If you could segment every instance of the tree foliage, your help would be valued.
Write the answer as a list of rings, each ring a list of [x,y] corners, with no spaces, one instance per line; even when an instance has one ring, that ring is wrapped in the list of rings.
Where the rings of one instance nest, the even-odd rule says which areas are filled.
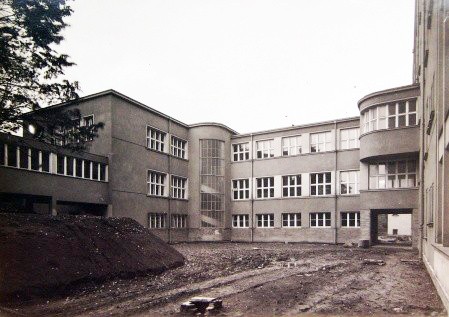
[[[38,132],[34,136],[43,140],[57,139],[58,131],[73,131],[74,134],[81,133],[80,137],[71,138],[77,141],[77,145],[72,147],[82,147],[85,140],[91,139],[102,126],[102,123],[95,125],[88,130],[94,134],[87,137],[88,131],[81,131],[79,123],[81,119],[79,111],[60,111],[51,113],[47,111],[36,111],[37,115],[27,116],[28,123],[24,120],[23,113],[37,110],[46,105],[64,102],[77,99],[79,86],[77,81],[71,82],[62,78],[66,67],[74,65],[66,54],[61,54],[55,50],[55,46],[63,40],[62,31],[68,24],[63,20],[73,12],[66,0],[0,0],[0,132],[11,133],[31,122]]]

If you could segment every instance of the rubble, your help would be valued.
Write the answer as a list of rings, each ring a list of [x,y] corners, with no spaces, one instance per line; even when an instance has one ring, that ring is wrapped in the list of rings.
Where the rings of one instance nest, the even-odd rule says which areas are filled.
[[[364,259],[362,263],[368,265],[378,265],[382,266],[386,264],[385,263],[383,260],[371,259]]]
[[[216,298],[212,297],[193,297],[188,301],[181,304],[180,311],[185,313],[189,312],[193,314],[199,314],[203,315],[207,312],[215,312],[219,310],[223,307],[223,303],[221,299]]]

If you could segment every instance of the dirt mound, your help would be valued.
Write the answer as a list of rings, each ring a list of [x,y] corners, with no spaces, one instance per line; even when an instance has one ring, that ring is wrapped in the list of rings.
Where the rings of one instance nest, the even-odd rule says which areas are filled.
[[[117,276],[125,277],[151,273],[159,273],[171,268],[183,265],[184,259],[182,255],[163,241],[152,234],[134,220],[127,218],[102,218],[82,216],[46,216],[26,214],[0,214],[0,300],[7,300],[18,294],[26,297],[34,295],[50,295],[57,292],[62,292],[71,284],[78,282],[92,280],[102,280]]]

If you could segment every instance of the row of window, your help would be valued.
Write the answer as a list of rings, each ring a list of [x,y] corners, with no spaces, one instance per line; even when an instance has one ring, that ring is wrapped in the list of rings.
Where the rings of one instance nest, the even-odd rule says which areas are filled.
[[[322,152],[333,150],[331,131],[325,131],[327,132],[313,133],[309,136],[310,140],[309,144],[311,153]],[[359,148],[359,128],[340,129],[340,150]],[[282,137],[282,156],[290,156],[302,154],[302,138],[301,134],[296,136],[286,137]],[[274,157],[274,139],[255,141],[256,153],[256,158],[259,159],[270,158]],[[232,144],[232,157],[233,161],[244,161],[250,159],[250,146],[249,142]]]
[[[331,194],[332,185],[330,172],[326,172],[322,173],[310,173],[310,196],[322,196]],[[342,171],[340,174],[340,194],[344,195],[359,194],[359,171]],[[282,197],[299,197],[303,195],[302,190],[302,174],[296,175],[288,175],[282,176]],[[256,198],[274,198],[274,177],[263,177],[261,178],[256,178],[256,186],[255,190]],[[250,199],[250,179],[237,179],[232,181],[233,200],[243,200]]]
[[[309,213],[309,226],[312,228],[331,228],[331,212],[317,212],[315,213]],[[350,228],[360,228],[360,212],[341,212],[341,227]],[[281,217],[281,226],[284,228],[298,228],[302,227],[301,218],[301,213],[282,213]],[[256,214],[256,228],[274,228],[274,214]],[[249,214],[232,215],[232,224],[233,228],[249,228]]]
[[[23,146],[18,146],[0,143],[0,165],[49,173],[55,173],[61,175],[76,177],[92,180],[107,181],[107,165],[105,164],[79,158],[63,155],[57,155],[47,151],[43,151],[36,149]],[[56,160],[56,171],[52,170],[52,168],[54,157]]]
[[[157,129],[151,127],[147,127],[147,147],[152,150],[160,152],[166,152],[166,147],[168,142],[167,137],[168,134],[164,132]],[[172,135],[170,139],[170,154],[178,158],[187,159],[187,141],[184,140]]]
[[[416,100],[411,100],[396,102],[380,105],[369,109],[364,112],[361,117],[363,132],[364,133],[377,130],[398,128],[417,125],[417,121]]]
[[[148,195],[164,197],[168,196],[167,187],[169,187],[168,180],[169,179],[168,174],[160,172],[154,171],[149,170],[147,176],[147,193]],[[188,183],[187,178],[171,175],[171,179],[170,186],[171,190],[170,197],[176,199],[187,199],[188,196],[187,191],[187,187]]]
[[[372,189],[399,188],[408,188],[416,186],[417,165],[415,160],[400,160],[396,161],[382,162],[375,164],[369,164],[369,188]]]
[[[148,216],[148,227],[153,229],[156,228],[167,228],[167,214],[161,213],[149,213]],[[186,228],[187,226],[187,215],[183,214],[172,214],[171,217],[171,228]]]

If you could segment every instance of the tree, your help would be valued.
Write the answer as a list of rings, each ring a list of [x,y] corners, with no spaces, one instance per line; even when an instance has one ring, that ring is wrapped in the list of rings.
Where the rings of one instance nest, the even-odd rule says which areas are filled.
[[[43,141],[61,143],[65,146],[77,150],[83,149],[87,141],[97,136],[98,129],[103,128],[103,122],[84,127],[80,125],[81,119],[79,110],[65,111],[37,111],[46,105],[76,100],[78,96],[79,85],[77,81],[72,82],[61,78],[64,74],[64,69],[75,64],[69,60],[69,55],[59,53],[53,48],[63,40],[61,32],[68,24],[63,20],[73,12],[66,0],[0,0],[0,132],[11,133],[32,124],[35,129],[34,137]],[[30,111],[35,111],[30,115],[23,115]]]

